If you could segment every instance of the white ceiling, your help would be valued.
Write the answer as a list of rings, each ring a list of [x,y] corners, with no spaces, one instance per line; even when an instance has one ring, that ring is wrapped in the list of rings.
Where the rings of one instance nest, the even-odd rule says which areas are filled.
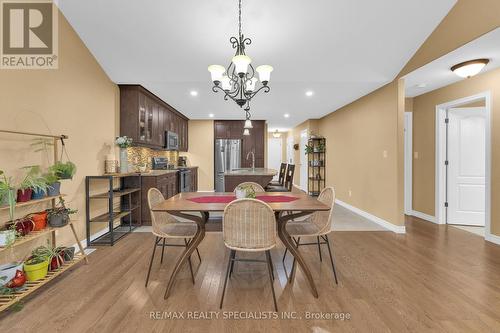
[[[466,61],[475,59],[486,58],[491,61],[484,67],[481,73],[483,73],[494,69],[500,67],[500,27],[491,32],[482,36],[477,39],[410,73],[405,76],[405,89],[407,97],[414,97],[465,79],[453,73],[450,69],[453,65]],[[418,87],[423,84],[426,87]]]
[[[284,0],[243,0],[243,33],[254,41],[246,50],[255,65],[270,64],[275,68],[270,80],[271,92],[256,97],[252,104],[252,118],[269,120],[269,129],[279,128],[290,128],[309,118],[319,118],[392,81],[397,74],[455,3],[457,0],[318,0],[314,1]],[[242,119],[244,114],[234,102],[224,101],[221,93],[213,94],[207,66],[211,64],[227,65],[234,53],[228,39],[237,33],[237,0],[189,0],[177,1],[155,0],[58,0],[60,9],[112,80],[117,83],[140,83],[190,118],[206,120],[211,112],[219,119]],[[314,97],[305,97],[306,90],[314,90]],[[195,97],[190,96],[190,90],[197,90],[199,94]],[[287,120],[282,115],[286,113],[291,114]]]

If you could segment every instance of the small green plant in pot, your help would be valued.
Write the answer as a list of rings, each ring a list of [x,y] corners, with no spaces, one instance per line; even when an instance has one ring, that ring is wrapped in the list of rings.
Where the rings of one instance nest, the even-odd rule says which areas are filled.
[[[35,165],[36,166],[27,166],[22,168],[27,170],[26,174],[24,178],[19,185],[17,196],[17,202],[24,202],[28,201],[32,199],[40,199],[44,197],[47,193],[48,186],[44,177],[41,176],[41,172],[40,167]]]
[[[44,255],[37,254],[33,255],[33,253],[24,263],[24,269],[28,281],[36,281],[42,279],[47,275],[50,261],[49,258]]]
[[[60,192],[61,183],[55,173],[51,172],[49,172],[44,175],[44,177],[48,186],[47,193],[48,196],[57,196],[61,193]]]
[[[313,146],[307,145],[305,145],[305,153],[306,155],[309,154],[313,153],[314,149]]]
[[[76,172],[76,166],[72,161],[64,162],[59,161],[52,165],[49,169],[50,172],[55,174],[59,179],[72,179],[74,175]]]
[[[241,186],[238,186],[235,191],[235,194],[238,199],[245,198],[256,198],[256,193],[254,189],[251,185],[245,185]]]
[[[49,259],[49,271],[55,270],[64,264],[64,247],[58,247],[54,248],[49,245],[45,246],[40,246],[36,248],[32,251],[32,256],[45,257]]]
[[[64,226],[68,224],[70,220],[70,215],[73,214],[77,213],[77,210],[70,209],[65,207],[65,201],[61,198],[58,206],[52,209],[47,210],[48,214],[48,222],[50,226],[55,227],[60,227]]]
[[[0,170],[0,206],[9,205],[9,214],[10,220],[14,220],[14,216],[16,201],[15,189],[13,185],[11,177],[7,177],[4,172],[5,171]]]

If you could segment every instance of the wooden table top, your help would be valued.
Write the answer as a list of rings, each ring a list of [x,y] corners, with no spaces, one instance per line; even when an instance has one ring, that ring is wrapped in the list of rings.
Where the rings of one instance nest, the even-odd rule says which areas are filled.
[[[156,205],[151,209],[154,211],[162,211],[205,212],[219,212],[224,210],[228,203],[198,203],[188,200],[189,199],[198,197],[215,196],[223,196],[234,195],[234,192],[182,192]],[[276,212],[285,211],[326,211],[331,208],[316,199],[304,193],[295,193],[285,192],[281,193],[277,192],[264,192],[265,196],[280,196],[285,195],[298,198],[299,199],[291,202],[268,203],[271,208]]]

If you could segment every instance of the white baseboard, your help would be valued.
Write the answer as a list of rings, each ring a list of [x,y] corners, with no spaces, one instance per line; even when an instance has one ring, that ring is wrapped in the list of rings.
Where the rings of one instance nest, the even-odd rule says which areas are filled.
[[[495,244],[500,245],[500,236],[495,235],[491,234],[487,234],[486,236],[485,234],[485,240],[491,242]]]
[[[430,222],[438,224],[438,223],[435,216],[432,216],[418,211],[412,210],[410,213],[410,215],[424,220]]]
[[[407,232],[406,231],[405,226],[398,226],[391,223],[376,216],[362,210],[346,203],[336,198],[335,203],[359,215],[364,217],[377,224],[391,231],[399,234],[403,234]]]
[[[90,236],[90,239],[91,241],[103,235],[108,232],[108,228],[104,228],[106,229],[101,230],[94,234]],[[87,247],[87,239],[81,239],[80,242],[83,248],[86,249]],[[72,245],[78,251],[79,248],[77,243],[76,243]]]

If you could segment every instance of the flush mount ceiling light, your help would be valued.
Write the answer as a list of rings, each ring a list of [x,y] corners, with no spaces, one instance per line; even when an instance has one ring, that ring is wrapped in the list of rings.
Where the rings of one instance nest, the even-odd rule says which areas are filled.
[[[277,128],[274,133],[273,131],[273,137],[276,138],[280,138],[281,136],[281,134],[278,130]]]
[[[245,38],[242,32],[241,21],[241,0],[239,0],[239,17],[238,15],[239,28],[238,37],[231,37],[230,39],[233,49],[236,49],[236,53],[227,69],[220,65],[212,65],[207,68],[211,74],[211,78],[214,84],[212,88],[213,92],[224,91],[224,100],[231,99],[241,107],[245,105],[258,93],[262,90],[267,93],[271,90],[268,84],[273,67],[268,65],[262,65],[255,68],[251,65],[252,59],[245,54],[245,47],[252,42],[250,38]],[[256,72],[259,74],[259,78],[261,83],[261,87],[257,89],[257,84],[258,80],[255,76]]]
[[[457,64],[451,67],[451,71],[452,71],[457,75],[464,78],[469,78],[476,75],[489,63],[489,59],[476,59]]]

